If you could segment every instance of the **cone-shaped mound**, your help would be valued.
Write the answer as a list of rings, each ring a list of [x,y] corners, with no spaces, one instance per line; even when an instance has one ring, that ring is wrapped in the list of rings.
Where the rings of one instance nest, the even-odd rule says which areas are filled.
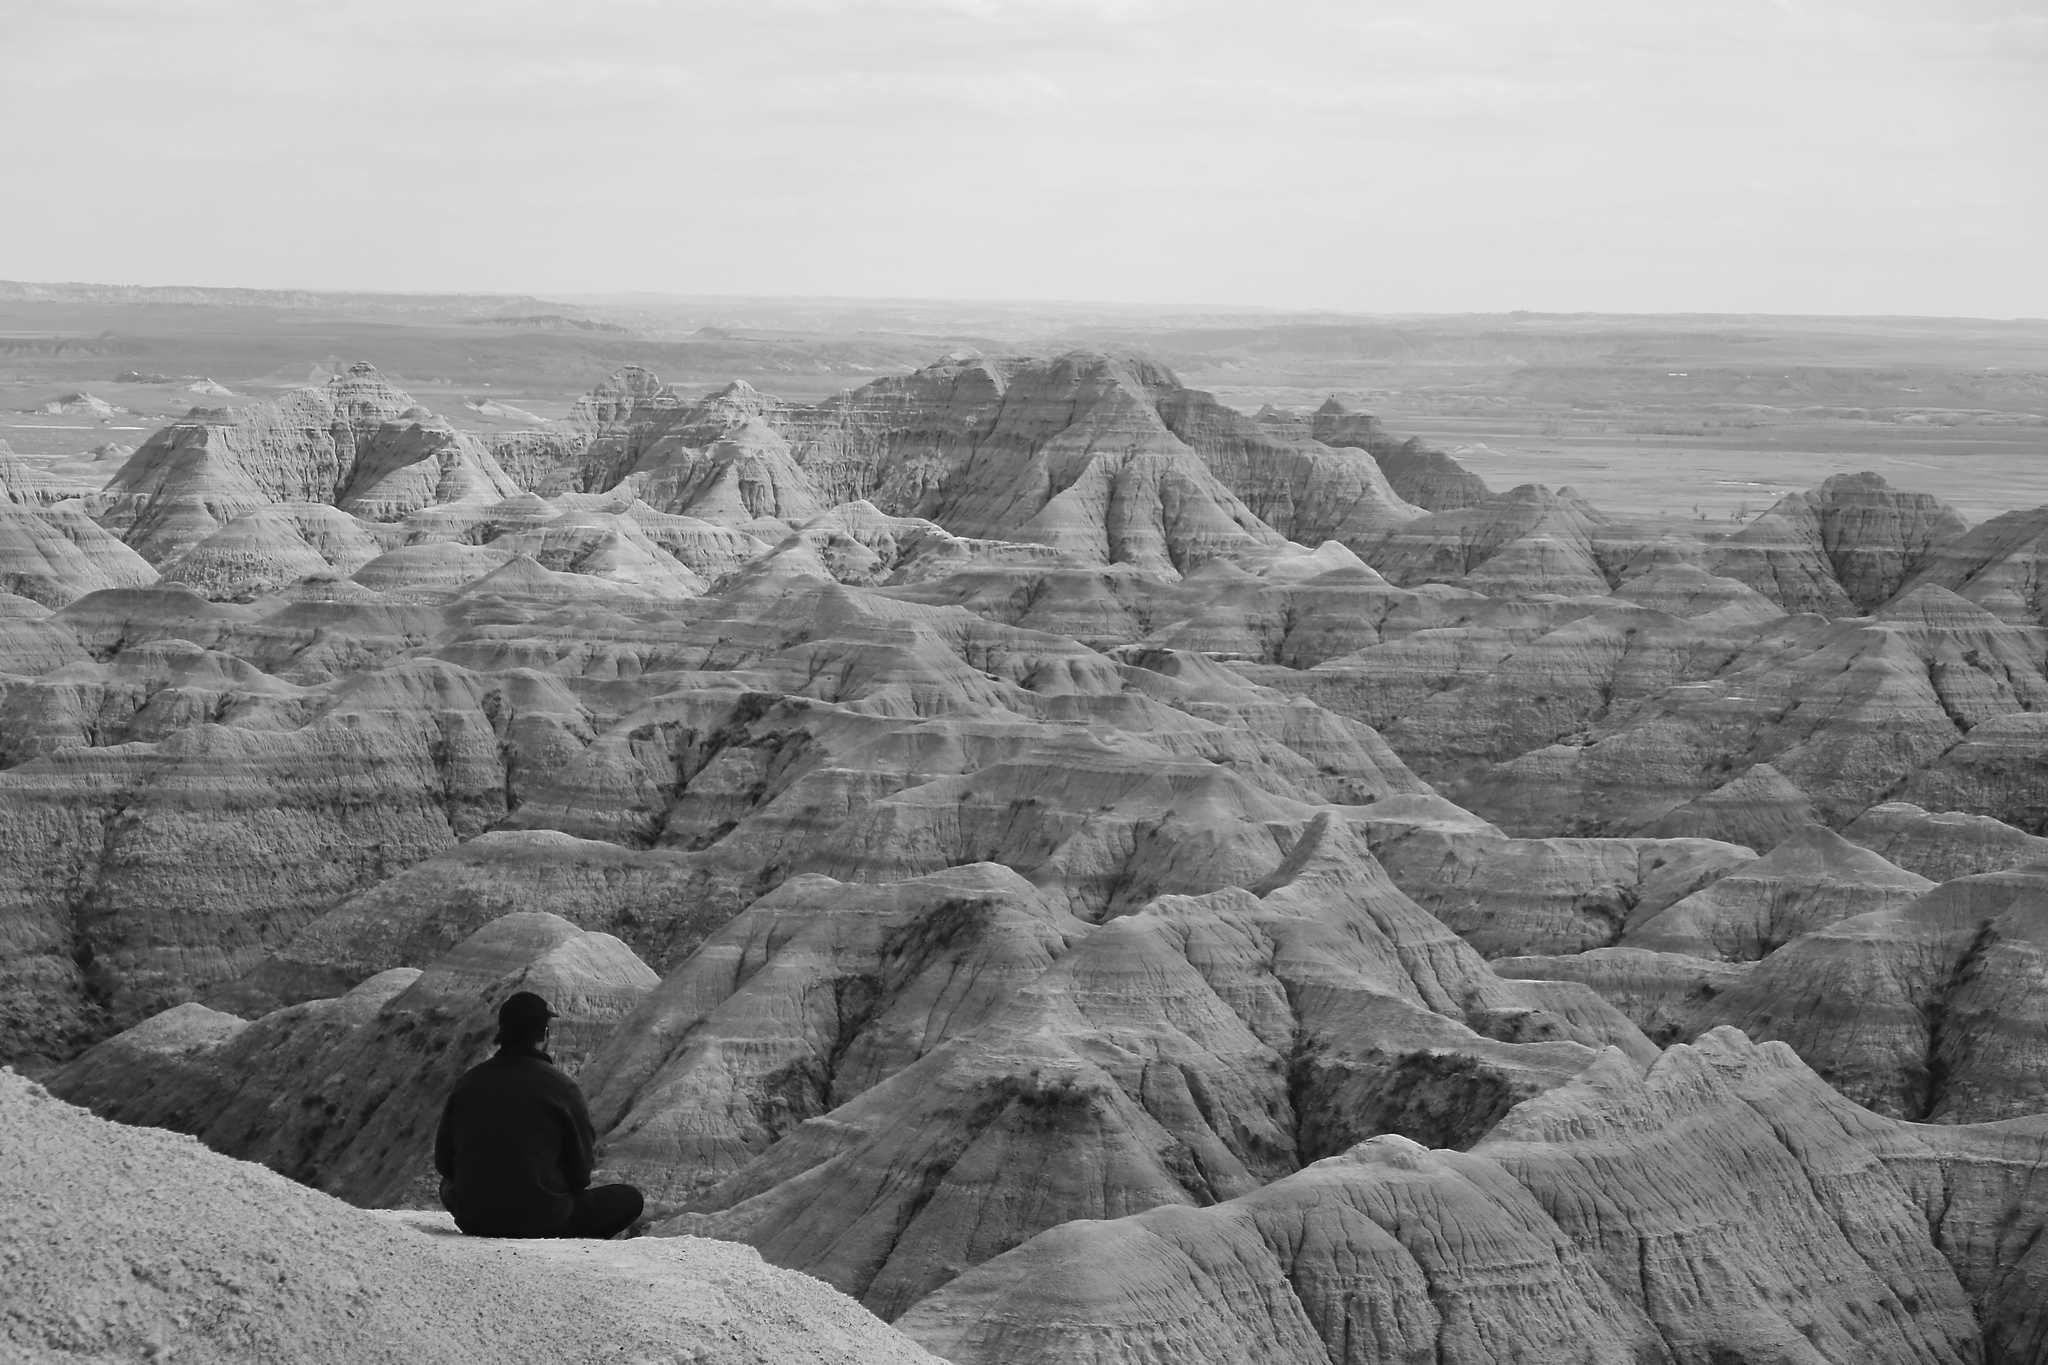
[[[0,590],[53,607],[63,606],[79,597],[103,589],[142,586],[156,581],[156,571],[138,554],[85,517],[73,503],[37,509],[17,503],[0,503]]]
[[[1734,870],[1707,887],[1632,927],[1622,942],[1628,946],[1739,961],[1759,960],[1794,938],[1848,917],[1912,902],[1935,885],[1931,880],[1907,871],[1820,825],[1801,829],[1757,861]]]

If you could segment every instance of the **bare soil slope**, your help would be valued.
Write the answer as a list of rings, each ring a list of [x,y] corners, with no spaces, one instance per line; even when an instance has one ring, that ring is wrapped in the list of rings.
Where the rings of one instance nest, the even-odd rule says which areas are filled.
[[[691,1239],[642,1239],[624,1242],[509,1242],[459,1237],[441,1218],[387,1218],[357,1210],[258,1167],[218,1156],[189,1138],[109,1123],[63,1103],[12,1072],[0,1071],[0,1257],[7,1291],[0,1298],[0,1359],[45,1362],[172,1360],[355,1365],[453,1365],[480,1360],[587,1362],[660,1359],[735,1365],[801,1362],[807,1365],[919,1365],[935,1359],[820,1282],[766,1265],[745,1247]]]

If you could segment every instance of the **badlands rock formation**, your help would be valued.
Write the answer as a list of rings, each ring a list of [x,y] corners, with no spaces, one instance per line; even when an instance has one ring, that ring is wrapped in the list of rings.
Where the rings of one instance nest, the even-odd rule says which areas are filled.
[[[1853,916],[1897,907],[1917,899],[1935,883],[1898,867],[1821,826],[1811,825],[1791,836],[1762,858],[1737,869],[1627,929],[1623,943],[1652,950],[1733,961],[1752,961],[1764,958],[1792,940]]]
[[[98,521],[157,564],[197,544],[242,514],[280,502],[321,502],[383,522],[431,504],[491,501],[519,491],[481,443],[420,408],[366,365],[356,365],[326,385],[297,391],[284,399],[239,410],[195,410],[193,417],[153,434],[101,494]]]
[[[456,1237],[444,1216],[395,1219],[362,1212],[253,1165],[221,1158],[186,1138],[108,1123],[56,1100],[11,1072],[0,1071],[0,1258],[8,1272],[0,1314],[0,1357],[23,1361],[194,1359],[253,1365],[284,1361],[357,1365],[455,1365],[480,1359],[590,1362],[684,1360],[723,1365],[795,1360],[828,1365],[933,1365],[936,1359],[818,1282],[765,1265],[748,1249],[691,1239],[646,1239],[617,1243],[514,1243]]]
[[[659,979],[615,937],[584,933],[556,916],[527,911],[497,918],[422,971],[400,968],[380,973],[342,995],[273,1011],[252,1022],[193,1003],[176,1007],[85,1052],[47,1080],[54,1094],[89,1101],[105,1118],[190,1132],[214,1147],[363,1204],[434,1202],[429,1166],[440,1100],[465,1069],[489,1056],[497,1003],[518,989],[540,991],[560,1014],[550,1045],[559,1062],[574,1068]]]
[[[1424,447],[1418,439],[1393,437],[1372,415],[1355,412],[1332,396],[1303,423],[1314,439],[1330,446],[1362,448],[1373,456],[1397,492],[1407,501],[1431,511],[1454,510],[1486,499],[1491,492],[1482,480],[1443,452]]]
[[[809,405],[735,385],[690,395],[630,366],[598,384],[562,421],[482,441],[452,427],[365,365],[275,402],[193,416],[149,438],[101,495],[70,502],[7,470],[0,611],[0,1020],[6,1053],[100,1113],[182,1131],[364,1205],[430,1204],[423,1154],[439,1092],[485,1046],[491,1002],[525,983],[565,1009],[559,1052],[589,1091],[611,1170],[661,1198],[664,1233],[715,1233],[825,1279],[956,1359],[1243,1359],[2030,1360],[2041,1350],[2042,1092],[2048,629],[2038,605],[2041,515],[2022,510],[1973,530],[1930,496],[1852,475],[1787,499],[1734,537],[1614,519],[1566,488],[1497,491],[1357,412],[1238,414],[1144,359],[955,358]]]
[[[1068,1223],[965,1275],[900,1318],[904,1330],[954,1362],[1114,1362],[1201,1357],[1273,1362],[1577,1360],[1594,1362],[1823,1360],[2023,1362],[2048,1349],[2048,1240],[2042,1239],[2048,1124],[1931,1130],[1877,1118],[1834,1095],[1782,1045],[1757,1046],[1728,1031],[1670,1051],[1644,1076],[1613,1054],[1567,1085],[1523,1104],[1469,1153],[1431,1151],[1396,1136],[1371,1140],[1248,1195],[1204,1210],[1164,1207],[1113,1221]]]
[[[75,495],[79,490],[67,487],[47,469],[32,465],[18,457],[5,440],[0,440],[0,505],[12,504],[39,507]]]
[[[1850,611],[1867,612],[1883,604],[1923,568],[1944,557],[1946,545],[1967,530],[1962,518],[1932,495],[1892,489],[1873,473],[1832,476],[1815,491],[1788,496],[1728,540],[1716,555],[1719,572],[1748,583],[1790,611],[1815,611],[1831,615]]]
[[[1728,1021],[1759,1038],[1783,1038],[1853,1099],[1880,1112],[1926,1121],[1970,1121],[2048,1112],[2048,1069],[2042,1066],[2043,1037],[2048,1037],[2048,999],[2039,988],[2048,965],[2048,866],[1959,877],[1910,901],[1841,920],[1792,941],[1759,963],[1733,987],[1698,1006],[1695,1023]]]
[[[2044,554],[2048,554],[2048,507],[2018,508],[1929,549],[1914,581],[1947,588],[1985,608],[2000,619],[2022,625],[2048,624],[2048,595],[2043,592]]]
[[[99,589],[143,586],[155,581],[159,574],[149,563],[87,517],[73,502],[36,506],[32,487],[21,502],[0,502],[0,590],[55,608]]]
[[[2028,834],[1989,816],[1973,816],[1960,811],[1930,812],[1908,802],[1888,802],[1869,808],[1842,830],[1845,836],[1884,856],[1891,863],[1939,882],[1971,874],[2048,862],[2048,838]]]

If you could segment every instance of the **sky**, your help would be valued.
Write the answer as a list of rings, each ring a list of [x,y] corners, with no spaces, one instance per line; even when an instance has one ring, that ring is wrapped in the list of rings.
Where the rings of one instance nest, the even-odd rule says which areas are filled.
[[[2048,0],[553,0],[62,0],[0,2],[0,278],[346,289],[1072,300],[1373,312],[1664,311],[2048,315]]]

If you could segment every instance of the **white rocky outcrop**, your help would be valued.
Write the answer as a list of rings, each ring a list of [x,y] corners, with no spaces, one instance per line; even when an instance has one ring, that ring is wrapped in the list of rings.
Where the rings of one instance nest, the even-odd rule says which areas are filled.
[[[188,1358],[238,1364],[454,1365],[477,1360],[689,1360],[711,1365],[800,1360],[829,1365],[932,1365],[936,1359],[814,1279],[767,1266],[750,1249],[692,1239],[641,1239],[619,1242],[511,1242],[460,1237],[444,1216],[382,1216],[356,1209],[257,1166],[214,1155],[187,1137],[111,1124],[59,1101],[10,1071],[0,1071],[0,1261],[8,1268],[0,1352],[16,1359],[134,1360]]]

